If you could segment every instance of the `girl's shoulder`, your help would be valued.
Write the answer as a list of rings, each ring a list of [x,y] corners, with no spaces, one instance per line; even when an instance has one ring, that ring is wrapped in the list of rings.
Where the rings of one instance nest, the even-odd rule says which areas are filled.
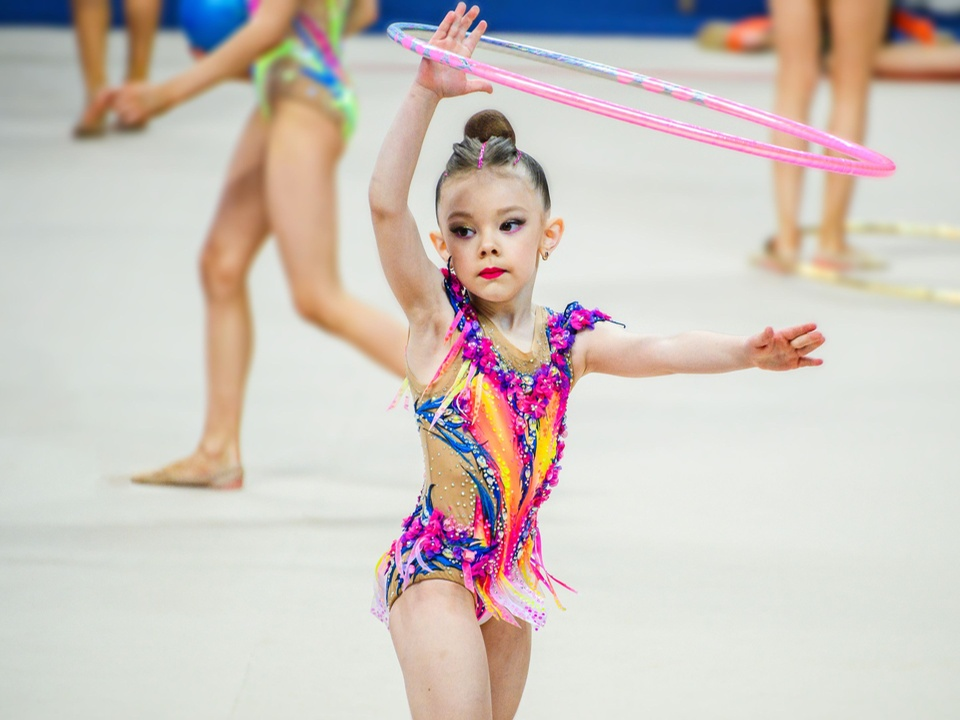
[[[610,315],[596,308],[588,309],[584,307],[576,300],[568,303],[562,312],[555,312],[547,307],[548,319],[548,331],[552,347],[557,350],[567,349],[573,342],[578,333],[585,330],[591,330],[600,322],[614,322]]]

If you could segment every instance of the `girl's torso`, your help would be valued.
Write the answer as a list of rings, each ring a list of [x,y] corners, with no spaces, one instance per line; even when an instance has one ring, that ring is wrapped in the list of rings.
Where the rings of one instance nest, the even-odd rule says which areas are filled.
[[[355,128],[357,116],[356,100],[340,56],[343,33],[351,8],[351,0],[302,0],[285,39],[277,46],[258,59],[253,68],[253,78],[262,109],[267,113],[281,100],[290,100],[308,105],[328,117],[341,126],[345,138],[349,138]],[[257,2],[252,2],[250,12],[255,12]]]
[[[553,579],[543,567],[536,514],[555,484],[564,445],[566,404],[572,382],[569,358],[575,334],[608,317],[573,303],[561,314],[536,307],[534,342],[529,352],[522,352],[506,339],[493,322],[476,312],[454,275],[446,281],[447,292],[456,315],[450,332],[457,334],[450,352],[434,378],[425,386],[410,380],[425,463],[424,485],[415,510],[403,524],[404,532],[381,561],[379,574],[382,597],[373,612],[386,621],[390,605],[410,584],[437,577],[461,583],[475,594],[478,618],[521,619],[539,626],[545,619],[542,585],[554,595]]]

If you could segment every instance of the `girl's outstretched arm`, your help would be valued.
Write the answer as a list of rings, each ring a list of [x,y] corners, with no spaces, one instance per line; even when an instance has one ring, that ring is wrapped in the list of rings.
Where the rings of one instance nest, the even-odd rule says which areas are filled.
[[[425,59],[420,64],[416,79],[407,94],[386,136],[376,163],[369,188],[369,199],[374,229],[383,268],[388,281],[411,325],[411,335],[437,321],[450,308],[438,280],[436,266],[428,259],[408,202],[410,186],[426,133],[440,99],[480,91],[492,92],[490,84],[466,77],[464,73]],[[467,11],[463,2],[455,10],[448,12],[429,44],[467,56],[471,54],[487,26],[483,20],[468,36],[468,31],[480,10],[475,6]]]
[[[822,360],[808,356],[826,341],[813,322],[777,331],[769,327],[751,337],[725,335],[707,332],[690,332],[671,337],[637,335],[607,324],[598,325],[594,330],[583,335],[574,346],[573,363],[575,376],[595,372],[628,377],[641,377],[683,373],[719,373],[756,367],[762,369],[782,371],[823,364]]]
[[[256,59],[279,43],[289,29],[298,7],[298,0],[263,0],[259,8],[238,31],[212,52],[204,56],[187,70],[161,83],[130,83],[116,90],[112,100],[113,108],[123,122],[133,124],[142,122],[167,111],[227,79],[232,79],[242,74]]]
[[[379,15],[379,0],[353,0],[350,7],[348,16],[343,31],[344,36],[350,35],[360,32],[368,27],[378,19]]]

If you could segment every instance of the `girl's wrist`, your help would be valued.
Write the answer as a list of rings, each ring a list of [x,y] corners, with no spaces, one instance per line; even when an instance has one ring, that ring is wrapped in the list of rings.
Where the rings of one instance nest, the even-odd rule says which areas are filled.
[[[159,115],[164,114],[178,104],[182,99],[182,94],[176,83],[176,79],[172,79],[154,86],[154,91],[155,107],[152,114]]]
[[[410,94],[419,100],[430,102],[434,104],[439,104],[439,101],[442,99],[439,93],[432,89],[420,83],[419,80],[415,80],[411,88]]]
[[[746,337],[741,340],[740,349],[741,361],[744,368],[755,368],[758,366],[750,337]]]

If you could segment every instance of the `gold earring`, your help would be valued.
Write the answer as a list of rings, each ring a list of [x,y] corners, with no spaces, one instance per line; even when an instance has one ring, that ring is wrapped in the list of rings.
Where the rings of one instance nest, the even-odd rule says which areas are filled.
[[[548,258],[550,253],[548,252],[550,251],[544,251],[541,256],[543,261],[546,261]]]

